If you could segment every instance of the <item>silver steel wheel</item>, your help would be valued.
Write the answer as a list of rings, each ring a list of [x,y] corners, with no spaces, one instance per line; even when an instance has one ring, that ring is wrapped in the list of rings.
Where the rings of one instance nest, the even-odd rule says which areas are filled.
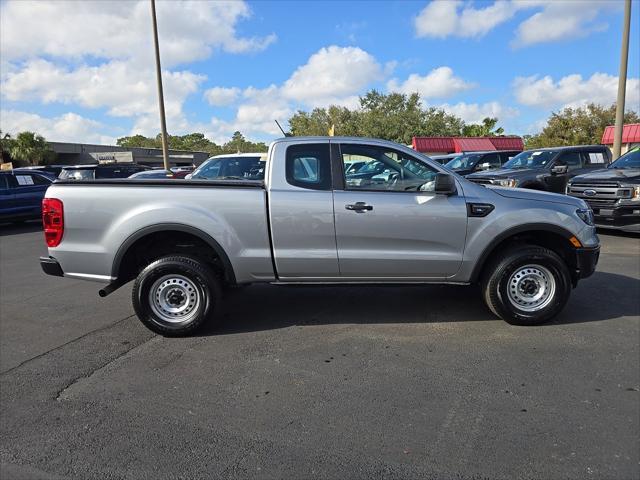
[[[521,267],[513,273],[509,279],[508,286],[508,297],[511,304],[520,310],[528,312],[534,312],[543,309],[553,300],[556,289],[556,282],[554,277],[548,269],[540,265],[531,264]]]
[[[174,324],[177,323],[187,323],[193,319],[197,313],[199,304],[202,300],[199,291],[191,280],[184,276],[176,274],[171,274],[162,277],[155,281],[149,292],[149,303],[155,315],[165,322]]]

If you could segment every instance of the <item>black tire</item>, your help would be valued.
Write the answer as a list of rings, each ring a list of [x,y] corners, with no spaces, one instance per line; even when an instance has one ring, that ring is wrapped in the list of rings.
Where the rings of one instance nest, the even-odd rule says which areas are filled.
[[[156,260],[142,270],[135,280],[132,292],[133,307],[138,317],[147,328],[163,336],[184,336],[194,333],[212,318],[222,299],[220,283],[215,274],[209,266],[194,257],[182,256],[166,256]]]
[[[539,246],[523,245],[508,250],[487,265],[481,281],[481,286],[485,303],[494,314],[513,325],[539,325],[552,320],[563,308],[568,300],[572,287],[570,273],[565,263],[555,252]],[[525,295],[531,294],[531,287],[536,293],[549,292],[547,297],[543,293],[540,300],[528,302],[524,300],[534,299]]]

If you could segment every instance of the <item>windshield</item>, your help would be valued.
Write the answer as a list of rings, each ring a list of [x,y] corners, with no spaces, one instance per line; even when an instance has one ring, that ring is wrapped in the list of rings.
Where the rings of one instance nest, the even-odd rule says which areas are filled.
[[[263,180],[265,171],[266,162],[258,156],[253,157],[235,157],[213,158],[206,161],[192,172],[191,179],[219,179],[252,180]]]
[[[640,169],[640,147],[628,152],[624,155],[620,157],[614,162],[610,166],[609,168],[620,169]]]
[[[467,169],[473,168],[482,156],[483,155],[477,154],[465,154],[454,158],[445,165],[447,167],[454,170]]]
[[[503,165],[503,168],[508,169],[522,169],[527,168],[538,169],[546,167],[558,152],[553,150],[532,150],[522,152],[514,157]]]
[[[63,169],[60,174],[58,178],[66,180],[94,180],[94,169]]]

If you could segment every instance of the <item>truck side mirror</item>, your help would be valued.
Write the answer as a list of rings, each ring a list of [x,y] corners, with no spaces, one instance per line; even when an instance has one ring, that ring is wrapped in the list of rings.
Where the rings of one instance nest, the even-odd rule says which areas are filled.
[[[456,193],[456,185],[453,176],[445,173],[437,173],[435,180],[435,186],[434,191],[436,194],[451,195]]]
[[[557,175],[566,174],[568,171],[568,166],[566,165],[554,165],[556,166],[552,167],[551,172],[552,174]]]

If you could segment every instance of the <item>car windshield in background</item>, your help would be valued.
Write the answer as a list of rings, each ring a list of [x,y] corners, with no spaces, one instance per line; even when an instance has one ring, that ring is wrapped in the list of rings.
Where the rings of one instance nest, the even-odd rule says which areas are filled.
[[[469,155],[461,155],[455,158],[448,162],[445,166],[449,168],[454,170],[463,169],[468,169],[473,167],[478,161],[482,155],[476,154],[471,154]]]
[[[58,178],[64,180],[94,180],[94,169],[63,169],[60,174]]]
[[[531,151],[526,151],[517,155],[503,165],[503,168],[508,169],[524,169],[526,168],[537,169],[546,167],[558,152],[553,150],[535,150]]]
[[[622,156],[612,163],[609,168],[620,169],[640,169],[640,148],[631,151]]]
[[[254,157],[233,157],[209,159],[194,171],[191,176],[191,179],[209,180],[214,179],[249,180],[264,180],[266,161],[262,160],[260,156]]]

